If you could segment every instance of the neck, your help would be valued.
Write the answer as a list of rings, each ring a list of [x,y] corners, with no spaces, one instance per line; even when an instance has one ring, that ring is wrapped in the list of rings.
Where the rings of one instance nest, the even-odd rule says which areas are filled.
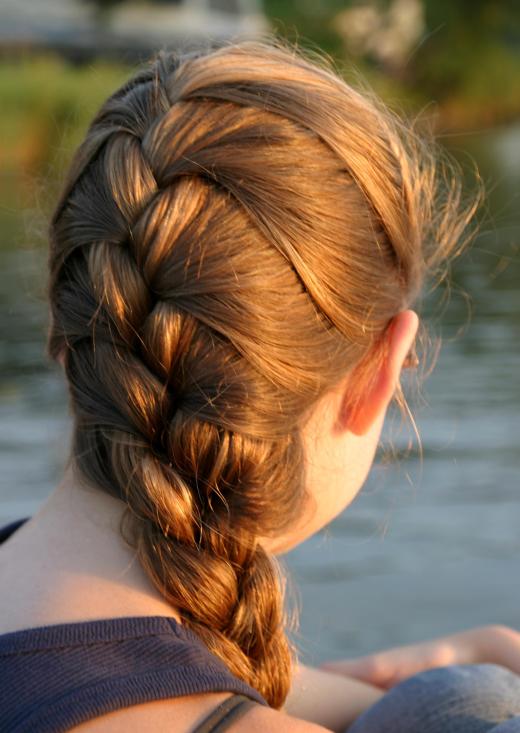
[[[97,489],[82,485],[69,467],[61,482],[19,535],[15,534],[10,542],[18,566],[22,562],[25,576],[29,575],[34,593],[33,608],[37,599],[36,607],[46,620],[42,623],[60,623],[119,616],[158,615],[180,618],[173,607],[162,596],[147,577],[137,558],[135,550],[126,543],[120,533],[119,526],[126,504]]]

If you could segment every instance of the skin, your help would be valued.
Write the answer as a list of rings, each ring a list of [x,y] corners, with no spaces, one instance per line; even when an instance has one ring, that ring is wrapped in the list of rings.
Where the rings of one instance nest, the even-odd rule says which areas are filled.
[[[0,634],[48,624],[67,623],[121,616],[160,615],[179,618],[176,610],[159,595],[119,534],[118,525],[124,506],[120,501],[80,483],[69,465],[62,480],[37,513],[0,548],[0,587],[9,587],[11,592],[0,600]],[[520,671],[520,641],[515,631],[493,626],[413,647],[393,650],[359,660],[337,662],[319,670],[299,666],[295,671],[291,691],[284,712],[256,706],[228,730],[242,732],[312,733],[322,731],[343,731],[357,716],[384,694],[384,689],[412,673],[448,661],[478,662],[493,661]],[[365,389],[355,411],[348,408],[352,376],[348,376],[320,402],[305,429],[308,490],[312,497],[313,512],[309,512],[282,537],[260,539],[271,553],[286,552],[329,522],[351,502],[361,487],[371,466],[387,408],[396,389],[403,363],[413,343],[419,319],[411,310],[397,314],[387,334],[387,357],[369,388]],[[158,701],[119,710],[73,728],[81,733],[116,733],[124,731],[188,733],[228,694],[207,694]]]
[[[354,411],[350,406],[352,392],[355,387],[352,376],[348,375],[322,399],[304,428],[304,438],[306,462],[307,488],[312,498],[309,510],[287,533],[272,540],[263,540],[266,549],[277,554],[291,549],[330,522],[352,502],[364,483],[373,461],[387,409],[397,387],[403,363],[413,344],[418,326],[418,317],[412,310],[398,313],[387,332],[387,358],[369,385],[364,388],[362,396]]]

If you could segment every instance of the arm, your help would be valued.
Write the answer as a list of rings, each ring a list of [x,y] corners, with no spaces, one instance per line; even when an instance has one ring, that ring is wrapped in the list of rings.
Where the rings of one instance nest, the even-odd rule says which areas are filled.
[[[343,733],[348,726],[367,708],[373,704],[382,696],[383,692],[370,684],[319,669],[299,665],[294,676],[291,691],[286,701],[285,710],[289,715],[317,724],[336,733]]]
[[[286,702],[285,711],[290,715],[322,726],[336,733],[341,733],[365,710],[380,699],[386,690],[403,680],[426,669],[454,664],[474,664],[489,663],[501,665],[520,675],[520,633],[508,627],[496,625],[477,628],[472,630],[421,643],[388,650],[357,659],[328,663],[321,670],[300,665],[295,673],[292,688]]]
[[[520,633],[513,629],[498,625],[482,627],[421,643],[391,649],[355,659],[327,663],[323,668],[334,673],[357,679],[384,689],[390,688],[407,678],[428,669],[450,665],[479,664],[488,663],[500,665],[520,675]]]

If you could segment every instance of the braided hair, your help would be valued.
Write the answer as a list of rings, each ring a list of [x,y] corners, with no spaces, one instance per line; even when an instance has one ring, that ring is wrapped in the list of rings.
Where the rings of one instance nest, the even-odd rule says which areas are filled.
[[[462,219],[452,215],[458,194],[454,188],[438,207],[433,167],[405,142],[413,137],[367,96],[353,90],[328,67],[276,43],[244,42],[183,55],[163,53],[106,101],[92,123],[74,159],[50,226],[49,287],[52,321],[48,339],[49,356],[63,359],[74,418],[72,453],[75,465],[87,482],[125,501],[127,534],[146,573],[183,620],[236,675],[258,689],[272,706],[282,706],[290,684],[291,654],[284,629],[283,584],[275,562],[258,540],[284,531],[308,505],[301,427],[318,399],[374,348],[392,317],[419,293],[426,271],[444,261],[462,232]]]

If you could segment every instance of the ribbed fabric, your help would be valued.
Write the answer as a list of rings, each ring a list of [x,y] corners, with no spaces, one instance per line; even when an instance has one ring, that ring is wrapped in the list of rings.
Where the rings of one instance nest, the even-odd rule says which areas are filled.
[[[258,692],[231,674],[222,662],[209,652],[197,636],[169,617],[151,616],[147,617],[127,617],[43,626],[0,635],[0,732],[5,733],[61,733],[82,722],[121,708],[155,700],[207,692],[231,692],[244,695],[259,703],[267,704]],[[0,541],[4,540],[22,524],[23,519],[0,530]]]

